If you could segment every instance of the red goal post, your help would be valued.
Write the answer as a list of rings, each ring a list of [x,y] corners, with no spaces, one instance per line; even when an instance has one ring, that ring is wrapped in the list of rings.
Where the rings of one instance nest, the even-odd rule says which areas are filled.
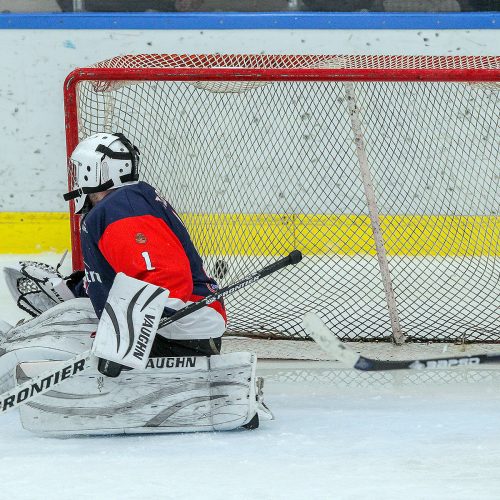
[[[348,340],[387,338],[425,340],[500,340],[499,322],[487,317],[495,312],[493,302],[480,294],[486,290],[482,279],[465,299],[454,290],[448,290],[455,303],[440,316],[441,300],[431,304],[431,313],[422,312],[413,304],[423,302],[419,286],[434,294],[433,276],[470,269],[467,259],[486,259],[478,274],[490,274],[487,295],[495,293],[494,275],[498,265],[498,219],[491,207],[471,202],[472,214],[465,213],[444,185],[430,189],[437,199],[424,195],[426,205],[400,204],[394,199],[387,205],[384,181],[392,188],[412,176],[417,192],[427,172],[417,157],[437,158],[435,171],[446,170],[446,159],[437,155],[445,147],[452,166],[462,161],[465,169],[481,161],[489,170],[498,158],[498,143],[488,138],[484,155],[476,142],[471,154],[466,143],[495,124],[493,114],[498,108],[500,56],[263,55],[192,55],[142,54],[116,57],[69,73],[64,85],[67,157],[82,138],[109,127],[119,127],[149,153],[182,166],[184,181],[178,171],[151,173],[153,185],[168,177],[180,177],[171,185],[158,187],[165,196],[188,190],[182,182],[196,182],[196,167],[188,158],[192,148],[200,161],[203,144],[209,143],[211,156],[202,170],[209,173],[210,161],[218,176],[231,177],[228,157],[237,149],[238,158],[230,158],[244,172],[251,170],[245,159],[251,156],[253,165],[262,162],[259,170],[274,169],[282,187],[267,172],[261,182],[269,192],[257,193],[254,170],[234,193],[234,199],[223,198],[230,209],[212,207],[205,214],[191,213],[197,189],[179,201],[196,242],[203,248],[213,244],[214,256],[208,252],[211,272],[221,260],[231,271],[220,280],[234,278],[296,247],[315,262],[265,289],[266,303],[262,308],[256,297],[233,304],[236,311],[248,307],[249,316],[231,323],[232,332],[303,338],[296,305],[305,310],[322,310],[329,326],[339,321],[336,333]],[[397,174],[401,179],[388,179],[383,167],[404,151],[409,142],[416,170],[405,164]],[[463,126],[458,108],[476,99],[471,115],[488,114],[488,122]],[[81,268],[78,220],[71,211],[73,268]],[[323,196],[324,185],[338,185],[350,187],[334,187],[346,201],[331,208],[326,207],[334,198],[315,199],[313,193]],[[312,298],[300,300],[288,287],[308,287],[314,279]],[[479,191],[471,177],[459,186],[467,195]],[[165,142],[160,148],[151,142],[152,129],[158,127]],[[324,293],[341,269],[338,294]],[[175,117],[176,127],[184,114],[188,119],[179,133],[164,115]],[[466,299],[467,314],[454,324],[453,318]],[[475,325],[474,312],[478,303],[488,304]],[[398,131],[396,146],[386,139],[388,130]],[[331,125],[337,121],[342,107],[346,112],[342,127]],[[448,117],[454,122],[434,133],[434,129]],[[273,157],[269,132],[282,159]],[[285,162],[293,164],[294,173],[285,178]],[[428,245],[413,241],[415,234],[425,235]],[[262,156],[272,156],[272,161],[264,161],[255,150],[263,144]],[[329,177],[328,165],[346,178]],[[460,154],[452,153],[453,146],[466,141]],[[301,173],[303,162],[320,164]],[[418,259],[427,259],[426,250],[433,264],[417,265]],[[265,124],[259,132],[251,124],[254,119]],[[172,153],[172,144],[181,144],[182,153]],[[282,196],[285,201],[276,207],[270,200]],[[228,235],[219,246],[213,241],[221,234]],[[351,198],[364,200],[365,206],[353,205]],[[461,89],[480,88],[480,96]],[[253,192],[243,191],[245,182],[252,184]],[[300,203],[295,203],[301,189],[305,194]],[[409,278],[419,281],[415,286],[405,283]],[[276,284],[281,298],[272,296]],[[452,231],[454,244],[445,242]],[[146,165],[147,176],[156,167]],[[252,228],[233,232],[235,226]],[[286,113],[296,106],[298,115]],[[358,285],[351,283],[359,276],[363,276]],[[315,121],[316,129],[303,125]],[[425,111],[418,117],[419,102]],[[449,102],[449,108],[433,112]],[[495,177],[488,169],[484,178]],[[348,153],[342,148],[351,140]],[[253,207],[248,199],[259,198]],[[442,259],[455,262],[442,266]],[[323,108],[321,95],[329,102]],[[294,134],[305,133],[294,142]],[[191,85],[181,89],[177,82]],[[208,187],[217,192],[217,183]],[[314,146],[306,143],[313,136]],[[318,279],[318,268],[325,276]],[[379,134],[384,140],[372,139]]]

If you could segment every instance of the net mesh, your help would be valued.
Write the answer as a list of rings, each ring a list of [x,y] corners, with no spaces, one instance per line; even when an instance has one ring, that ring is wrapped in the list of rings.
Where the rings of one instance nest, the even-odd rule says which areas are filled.
[[[141,151],[140,177],[155,186],[180,212],[208,269],[223,286],[298,248],[304,255],[304,261],[227,298],[229,333],[271,337],[305,338],[300,319],[305,311],[315,310],[342,340],[386,339],[391,336],[391,326],[355,144],[345,85],[342,81],[238,81],[216,80],[177,81],[173,72],[153,81],[85,80],[78,83],[78,139],[97,132],[122,131]],[[499,97],[497,80],[471,85],[464,82],[367,82],[355,81],[354,90],[401,328],[410,341],[500,341],[500,321],[498,312],[499,244]],[[182,72],[183,68],[258,68],[469,69],[500,69],[499,58],[347,56],[187,56],[149,55],[117,57],[96,66],[112,68],[164,68]]]
[[[498,56],[424,56],[402,55],[272,55],[260,54],[141,54],[118,56],[95,64],[94,67],[107,68],[163,68],[248,68],[252,69],[281,68],[286,69],[319,67],[333,60],[342,61],[342,66],[346,68],[371,69],[454,69],[460,70],[467,69],[499,69],[500,64]]]

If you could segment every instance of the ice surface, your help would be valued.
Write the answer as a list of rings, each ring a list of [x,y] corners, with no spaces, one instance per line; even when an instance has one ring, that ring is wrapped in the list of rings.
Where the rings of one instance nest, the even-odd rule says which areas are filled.
[[[38,437],[22,429],[17,412],[0,415],[0,498],[13,499],[155,499],[343,499],[500,499],[500,410],[499,377],[490,369],[482,376],[409,378],[404,375],[393,377],[380,374],[371,378],[358,377],[350,371],[331,368],[323,362],[262,362],[259,371],[266,376],[265,396],[276,417],[275,421],[263,423],[259,430],[215,433],[55,439]],[[0,292],[0,318],[14,321],[22,316],[10,299],[3,283]],[[36,258],[54,264],[59,256],[50,255]]]

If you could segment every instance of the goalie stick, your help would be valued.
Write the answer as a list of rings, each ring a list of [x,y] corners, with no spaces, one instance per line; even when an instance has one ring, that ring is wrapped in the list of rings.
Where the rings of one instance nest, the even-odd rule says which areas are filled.
[[[51,370],[44,373],[19,385],[13,389],[0,395],[0,415],[5,412],[29,401],[33,398],[48,391],[65,380],[83,372],[93,365],[95,366],[95,360],[90,351],[86,351],[66,361],[63,367],[57,370]],[[245,277],[221,289],[198,302],[190,304],[178,311],[170,317],[164,319],[160,326],[165,326],[215,301],[239,290],[287,266],[296,264],[302,260],[302,255],[300,251],[294,250],[288,256],[273,263],[256,272]],[[121,369],[121,365],[112,362],[112,365],[117,365]],[[112,367],[115,371],[117,367]]]
[[[475,366],[481,364],[496,364],[500,363],[500,354],[486,354],[474,355],[454,356],[438,358],[405,360],[379,360],[373,359],[360,355],[340,341],[336,336],[315,313],[306,313],[303,318],[303,326],[307,334],[328,354],[334,359],[343,363],[347,366],[362,371],[379,371],[390,370],[419,369],[429,369],[450,368],[460,366]]]

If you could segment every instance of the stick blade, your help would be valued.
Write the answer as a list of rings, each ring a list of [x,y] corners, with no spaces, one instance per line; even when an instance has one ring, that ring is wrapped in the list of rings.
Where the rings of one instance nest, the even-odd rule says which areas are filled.
[[[302,323],[306,332],[321,348],[335,360],[337,360],[345,364],[350,367],[354,367],[361,356],[352,350],[340,341],[337,337],[314,312],[308,312],[303,317]]]

